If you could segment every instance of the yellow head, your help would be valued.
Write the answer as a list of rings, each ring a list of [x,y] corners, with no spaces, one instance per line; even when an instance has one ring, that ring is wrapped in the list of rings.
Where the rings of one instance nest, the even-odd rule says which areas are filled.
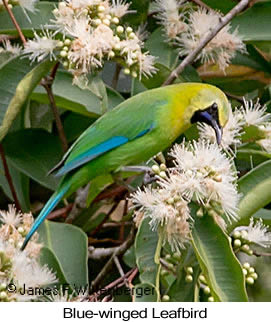
[[[176,106],[177,118],[180,117],[183,124],[186,124],[188,127],[195,122],[203,122],[213,127],[216,134],[217,142],[220,144],[222,136],[222,130],[226,123],[227,123],[231,107],[226,96],[221,90],[214,86],[208,84],[194,83],[182,83],[184,84],[172,85],[172,90],[175,86],[174,105]]]

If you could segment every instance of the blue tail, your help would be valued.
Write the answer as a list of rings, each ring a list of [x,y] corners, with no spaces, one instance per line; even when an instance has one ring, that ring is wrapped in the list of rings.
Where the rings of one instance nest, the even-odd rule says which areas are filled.
[[[59,192],[55,192],[48,201],[36,219],[34,223],[26,237],[20,250],[24,250],[24,249],[34,233],[46,218],[48,214],[52,211],[64,196],[69,189],[69,185],[65,185]]]

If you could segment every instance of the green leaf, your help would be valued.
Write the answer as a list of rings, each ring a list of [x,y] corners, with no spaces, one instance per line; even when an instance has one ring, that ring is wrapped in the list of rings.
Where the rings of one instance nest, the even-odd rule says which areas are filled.
[[[134,78],[132,79],[131,90],[131,96],[133,96],[147,90],[147,89],[138,79]]]
[[[255,4],[250,8],[243,13],[235,17],[231,22],[232,27],[234,28],[238,27],[238,32],[241,36],[243,40],[248,42],[257,41],[271,41],[270,27],[271,5],[270,1],[266,2],[260,2]]]
[[[236,159],[235,162],[237,166],[238,170],[249,170],[254,167],[270,159],[271,159],[271,154],[268,153],[261,150],[256,150],[255,148],[251,147],[251,149],[248,145],[248,147],[241,148],[241,149],[237,151]]]
[[[148,283],[140,283],[135,286],[134,291],[133,301],[136,302],[157,302],[159,299],[159,295],[157,291],[153,286],[152,284]]]
[[[69,142],[71,142],[78,138],[80,134],[84,132],[94,121],[95,123],[96,118],[91,118],[75,113],[68,113],[68,115],[65,115],[63,122],[64,131],[66,135],[68,143]]]
[[[112,88],[108,86],[106,86],[107,95],[108,99],[108,109],[112,109],[117,106],[124,101],[124,99],[122,95],[117,92],[117,91]]]
[[[35,5],[36,11],[33,13],[27,12],[30,19],[30,22],[27,18],[25,14],[20,6],[14,6],[12,10],[13,14],[14,14],[15,18],[23,32],[27,37],[31,37],[33,34],[33,30],[41,30],[42,26],[46,25],[51,24],[51,19],[54,19],[54,16],[52,12],[56,6],[56,2],[47,2],[39,2]],[[8,14],[5,10],[0,12],[0,33],[3,34],[18,35],[17,31]]]
[[[12,58],[4,64],[0,66],[0,97],[2,97],[0,112],[0,141],[6,135],[10,126],[30,94],[42,78],[42,77],[48,73],[53,64],[52,62],[48,61],[43,62],[34,67],[30,65],[29,60],[25,59],[21,59],[21,56],[16,58]]]
[[[39,230],[39,241],[43,243],[57,258],[64,273],[65,278],[72,288],[79,287],[85,287],[88,283],[88,269],[87,262],[88,258],[87,243],[87,236],[82,230],[77,227],[68,224],[51,222],[46,220],[41,226]]]
[[[171,72],[169,68],[161,64],[158,63],[154,65],[157,69],[157,73],[152,76],[153,77],[147,78],[143,77],[141,81],[144,86],[149,89],[156,88],[162,86],[163,82],[167,79]],[[183,79],[179,78],[177,78],[176,83],[179,82],[183,82]]]
[[[151,230],[149,224],[149,218],[144,218],[141,223],[136,236],[135,243],[135,253],[137,266],[139,270],[140,274],[140,281],[143,283],[149,283],[153,285],[153,286],[157,285],[157,280],[159,277],[159,265],[155,264],[154,258],[158,242],[158,236],[157,232]]]
[[[264,224],[271,226],[271,210],[269,209],[267,209],[263,208],[259,210],[253,215],[254,218],[261,219],[263,220]]]
[[[192,243],[196,255],[203,273],[206,277],[212,294],[216,301],[233,302],[246,302],[248,300],[245,288],[245,281],[241,266],[234,254],[228,237],[215,222],[212,216],[206,215],[204,217],[200,218],[196,216],[192,233]],[[195,207],[193,207],[193,212],[195,213]]]
[[[156,62],[165,66],[170,69],[174,68],[175,67],[178,60],[178,55],[177,51],[173,48],[166,42],[166,38],[164,36],[164,32],[162,27],[161,27],[157,29],[147,38],[149,39],[145,42],[145,46],[148,51],[149,51],[151,55],[157,57]]]
[[[101,114],[104,114],[108,109],[108,100],[106,88],[105,84],[102,79],[98,74],[97,76],[93,76],[89,78],[89,82],[86,86],[86,90],[87,88],[89,90],[99,98],[101,107]]]
[[[249,224],[249,219],[255,212],[264,207],[271,202],[271,159],[261,164],[249,172],[238,180],[238,189],[241,194],[242,198],[239,205],[239,218],[238,222],[234,222],[230,227],[231,230],[237,226],[245,225]]]
[[[49,269],[50,269],[55,273],[58,280],[58,284],[62,286],[63,285],[68,283],[67,281],[60,263],[57,258],[51,250],[47,247],[42,247],[39,258],[39,261],[41,265],[47,265]]]
[[[224,1],[218,0],[203,0],[203,2],[213,9],[219,10],[220,11],[225,14],[226,13],[232,9],[236,4],[237,3],[233,0],[222,0]]]
[[[92,180],[90,186],[87,198],[86,206],[89,207],[89,206],[94,199],[95,199],[97,195],[101,192],[107,187],[114,182],[114,181],[113,177],[109,174],[105,174],[97,177]]]
[[[9,159],[11,164],[17,169],[42,185],[50,189],[55,190],[60,179],[51,175],[47,176],[49,170],[61,159],[62,153],[61,145],[59,139],[55,136],[43,130],[35,129],[25,129],[8,134],[4,140],[3,144],[6,154]]]
[[[95,94],[88,90],[84,90],[75,85],[72,85],[72,75],[65,71],[60,71],[57,73],[52,87],[56,103],[57,106],[66,109],[89,117],[93,117],[98,118],[101,114],[101,107],[100,100]],[[35,90],[31,95],[31,99],[44,104],[49,104],[48,96],[45,90],[42,86],[38,86]]]
[[[127,266],[131,267],[131,268],[136,266],[136,265],[135,248],[133,244],[125,253],[122,258],[124,262]]]
[[[131,25],[139,25],[145,22],[147,18],[148,10],[150,2],[150,0],[128,0],[125,2],[130,4],[129,8],[132,12],[127,14],[122,18],[123,22],[123,23]]]

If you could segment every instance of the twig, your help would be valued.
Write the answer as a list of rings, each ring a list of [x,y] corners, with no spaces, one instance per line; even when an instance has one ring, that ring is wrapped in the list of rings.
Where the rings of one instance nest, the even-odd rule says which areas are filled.
[[[76,193],[76,195],[73,206],[71,211],[67,217],[65,221],[67,223],[71,223],[79,216],[82,211],[82,210],[86,208],[86,204],[89,190],[90,184],[85,185],[87,186],[78,189]]]
[[[116,64],[116,68],[114,74],[112,82],[112,88],[115,89],[117,88],[119,77],[121,69],[121,66],[118,64]]]
[[[98,244],[110,243],[115,245],[119,245],[122,244],[123,241],[117,240],[110,238],[97,239],[92,237],[88,237],[88,241],[89,245],[93,245],[91,246]]]
[[[253,251],[253,254],[258,257],[263,256],[265,256],[270,257],[271,255],[271,253],[264,252],[262,253],[257,252]]]
[[[15,16],[14,16],[12,11],[8,5],[7,1],[5,0],[3,0],[3,3],[13,23],[18,33],[20,38],[21,38],[22,43],[25,44],[26,42],[26,40],[19,25],[16,20]]]
[[[114,211],[117,207],[119,203],[117,201],[111,208],[104,218],[101,222],[90,234],[90,236],[94,236],[102,227],[107,220],[108,220],[110,216]]]
[[[119,247],[119,246],[114,247],[102,248],[96,248],[92,246],[89,246],[88,249],[88,258],[89,258],[93,260],[101,260],[112,255]]]
[[[47,216],[47,219],[50,220],[55,219],[61,217],[66,217],[68,212],[72,209],[73,205],[72,203],[70,204],[69,205],[62,208],[56,210],[51,213]]]
[[[119,234],[119,240],[123,241],[124,239],[125,222],[123,220],[121,223]],[[122,218],[123,217],[127,214],[128,208],[128,199],[126,199],[125,202],[123,210]]]
[[[103,268],[95,279],[95,280],[92,281],[91,286],[92,289],[95,289],[106,275],[110,270],[114,261],[114,257],[122,255],[132,244],[134,239],[134,226],[131,230],[129,235],[126,241],[116,249],[112,255]]]
[[[22,210],[16,192],[13,182],[8,166],[4,151],[4,149],[2,143],[0,143],[0,152],[3,165],[5,176],[7,180],[9,187],[15,203],[15,205],[18,211],[20,211]]]
[[[201,50],[216,36],[220,30],[232,20],[234,16],[235,16],[246,8],[251,0],[241,0],[236,6],[223,17],[220,18],[219,23],[206,34],[201,40],[198,46],[187,56],[185,58],[176,69],[172,71],[172,72],[165,82],[164,81],[163,86],[167,85],[172,84],[184,69],[187,65],[191,64],[197,57]]]
[[[58,112],[55,100],[52,89],[52,85],[55,78],[56,72],[59,65],[59,63],[57,63],[54,67],[50,75],[50,76],[45,77],[42,79],[41,84],[45,89],[47,93],[52,111],[55,119],[57,128],[61,143],[63,151],[65,153],[68,149],[68,144],[64,130],[60,116]]]
[[[119,222],[114,222],[104,223],[102,227],[103,229],[112,228],[119,227],[123,225],[124,226],[129,226],[133,224],[131,221],[123,221]]]
[[[138,268],[134,268],[129,271],[122,277],[121,277],[110,283],[106,286],[101,289],[103,290],[98,290],[98,291],[90,295],[90,299],[95,298],[97,298],[104,293],[105,293],[111,289],[116,287],[117,288],[122,286],[123,285],[123,281],[126,277],[129,280],[134,278],[138,272]]]

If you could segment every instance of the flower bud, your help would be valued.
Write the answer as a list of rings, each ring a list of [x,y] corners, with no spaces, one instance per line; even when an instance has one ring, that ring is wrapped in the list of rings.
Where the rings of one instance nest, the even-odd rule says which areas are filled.
[[[205,286],[203,290],[206,295],[210,294],[210,292],[211,292],[209,287],[207,285],[206,288]]]
[[[117,33],[121,34],[122,32],[123,34],[124,30],[123,26],[118,26],[116,29]]]
[[[247,284],[252,285],[254,284],[254,279],[251,277],[247,277],[246,280]]]
[[[193,276],[189,274],[187,276],[186,274],[185,280],[188,284],[189,283],[193,282]]]
[[[157,165],[153,165],[152,167],[152,171],[157,174],[161,173],[160,172],[160,167]]]
[[[168,178],[167,177],[167,176],[165,171],[161,171],[160,173],[160,177],[164,179]]]
[[[119,24],[119,18],[115,17],[112,19],[113,24],[114,23],[115,24]]]
[[[233,234],[233,236],[235,239],[239,239],[241,237],[241,233],[239,231],[235,231]]]
[[[162,300],[164,302],[166,302],[170,300],[170,297],[167,295],[163,295]]]
[[[103,5],[99,5],[98,8],[98,12],[102,13],[103,12],[105,11],[105,7]]]
[[[234,247],[240,247],[242,244],[240,239],[235,239],[233,243]]]
[[[250,268],[250,264],[247,262],[243,264],[243,267],[248,270]]]

